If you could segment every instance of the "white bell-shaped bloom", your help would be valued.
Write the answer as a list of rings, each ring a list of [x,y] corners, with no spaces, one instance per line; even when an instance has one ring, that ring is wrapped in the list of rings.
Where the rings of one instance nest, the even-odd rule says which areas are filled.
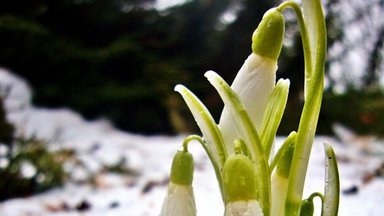
[[[160,216],[196,216],[196,208],[193,190],[192,186],[188,185],[183,185],[172,183],[170,183],[168,187],[167,195],[166,196],[162,207]]]

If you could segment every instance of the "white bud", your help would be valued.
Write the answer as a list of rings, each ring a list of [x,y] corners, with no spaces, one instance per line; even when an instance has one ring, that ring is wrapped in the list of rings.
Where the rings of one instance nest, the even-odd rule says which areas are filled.
[[[239,96],[257,131],[259,132],[261,128],[265,109],[270,95],[275,85],[276,79],[277,62],[272,59],[263,57],[259,55],[252,53],[245,61],[233,82],[231,87]],[[219,127],[223,135],[228,152],[232,154],[234,140],[240,137],[238,131],[235,127],[235,121],[225,106],[220,119]]]

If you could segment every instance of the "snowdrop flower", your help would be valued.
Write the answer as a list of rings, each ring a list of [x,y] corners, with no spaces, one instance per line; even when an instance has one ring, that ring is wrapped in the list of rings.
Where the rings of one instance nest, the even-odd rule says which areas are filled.
[[[269,97],[275,87],[277,64],[277,59],[281,51],[284,32],[284,19],[281,13],[274,8],[266,12],[262,20],[252,36],[252,52],[245,61],[234,80],[231,87],[239,96],[257,131],[261,131],[264,113]],[[235,121],[228,110],[228,107],[224,107],[220,120],[219,127],[224,137],[226,147],[228,152],[233,152],[233,146],[234,140],[241,136],[240,135],[239,131],[235,126]]]
[[[194,195],[192,186],[193,172],[194,167],[193,163],[193,159],[192,155],[185,150],[177,152],[175,156],[172,163],[170,181],[165,199],[163,203],[160,216],[196,216],[196,209]]]
[[[256,176],[255,167],[251,160],[246,156],[242,154],[239,146],[238,146],[235,154],[230,156],[227,160],[223,168],[223,172],[224,192],[226,196],[227,201],[225,207],[225,216],[262,216],[263,212],[257,200],[256,201],[257,193]]]
[[[176,184],[174,183],[170,183],[168,187],[168,192],[163,204],[160,216],[196,216],[196,209],[193,191],[192,186]]]
[[[219,75],[212,71],[208,71],[205,75],[224,101],[225,107],[222,114],[219,125],[217,125],[202,102],[184,86],[178,84],[175,88],[183,97],[191,111],[203,135],[202,144],[212,162],[223,198],[227,208],[231,209],[225,214],[231,215],[239,208],[239,212],[250,212],[243,207],[245,202],[251,205],[245,205],[252,213],[257,209],[263,209],[257,215],[269,215],[270,201],[270,178],[264,174],[269,172],[267,161],[264,155],[264,147],[270,149],[273,141],[268,137],[274,137],[282,116],[288,94],[289,81],[280,80],[275,86],[275,75],[277,68],[277,59],[281,50],[284,32],[284,19],[279,10],[272,9],[264,15],[263,19],[254,33],[252,40],[252,53],[243,64],[231,87]],[[251,192],[252,196],[232,199],[228,187],[234,184],[234,191],[238,191],[239,179],[229,177],[224,174],[236,171],[226,172],[224,167],[231,158],[235,148],[234,144],[235,140],[239,140],[243,149],[242,154],[248,152],[254,171],[253,179],[259,179],[254,181],[253,188],[249,188],[249,183],[245,184],[246,188],[239,193]],[[260,129],[266,135],[260,137],[256,131]],[[262,146],[261,139],[268,141],[266,145]],[[278,102],[270,100],[271,94]],[[240,176],[245,177],[240,172],[236,172]],[[270,114],[264,118],[265,113]],[[241,154],[234,157],[245,156]],[[270,121],[271,115],[274,120]]]
[[[230,87],[216,72],[208,71],[205,76],[224,102],[224,108],[218,125],[203,103],[187,88],[181,85],[175,86],[175,91],[179,92],[185,101],[202,133],[202,137],[193,134],[184,140],[184,150],[176,154],[171,171],[171,180],[160,216],[197,215],[192,188],[193,159],[187,151],[186,144],[191,140],[197,140],[206,152],[213,166],[225,207],[224,216],[279,216],[283,215],[294,216],[304,215],[313,216],[313,197],[320,196],[322,201],[322,216],[335,216],[338,210],[339,180],[336,160],[332,148],[325,144],[326,166],[326,184],[324,194],[314,193],[307,199],[302,200],[302,196],[309,155],[313,141],[321,104],[325,51],[325,22],[320,0],[303,0],[303,11],[295,1],[285,1],[278,7],[267,11],[252,37],[252,52],[245,61]],[[281,51],[284,33],[284,19],[281,12],[287,8],[293,8],[299,21],[304,52],[305,68],[305,101],[298,131],[290,134],[275,155],[273,149],[273,143],[286,106],[289,88],[289,80],[281,79],[276,83],[277,60]]]

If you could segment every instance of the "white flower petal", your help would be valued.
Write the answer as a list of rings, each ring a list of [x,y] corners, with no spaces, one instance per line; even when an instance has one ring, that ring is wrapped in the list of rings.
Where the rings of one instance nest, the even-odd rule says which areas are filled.
[[[250,200],[248,201],[242,201],[230,202],[226,204],[224,216],[263,216],[263,213],[261,208],[260,207],[259,203],[255,200]]]
[[[259,134],[261,127],[265,108],[269,97],[275,85],[277,65],[277,61],[260,56],[256,54],[252,53],[246,60],[240,70],[232,84],[231,87],[239,96],[243,103],[256,129]],[[219,126],[229,153],[233,152],[233,143],[236,138],[240,137],[238,132],[235,126],[234,119],[228,111],[226,107],[224,107],[220,121]]]
[[[168,189],[166,197],[163,204],[160,216],[196,216],[196,208],[193,190],[192,186],[181,185],[172,183],[170,183],[168,187]]]
[[[288,183],[288,179],[284,177],[282,177],[276,174],[276,172],[273,172],[271,179],[271,193],[272,199],[271,216],[279,216],[284,215],[286,195],[287,195]]]

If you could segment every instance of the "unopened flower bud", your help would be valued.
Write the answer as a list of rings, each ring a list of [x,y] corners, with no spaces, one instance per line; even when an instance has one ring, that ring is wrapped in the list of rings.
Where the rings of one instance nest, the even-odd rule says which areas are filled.
[[[252,51],[257,54],[261,56],[270,58],[276,60],[280,54],[283,42],[285,28],[285,24],[283,15],[276,8],[272,8],[265,13],[259,25],[253,34],[252,39]]]

